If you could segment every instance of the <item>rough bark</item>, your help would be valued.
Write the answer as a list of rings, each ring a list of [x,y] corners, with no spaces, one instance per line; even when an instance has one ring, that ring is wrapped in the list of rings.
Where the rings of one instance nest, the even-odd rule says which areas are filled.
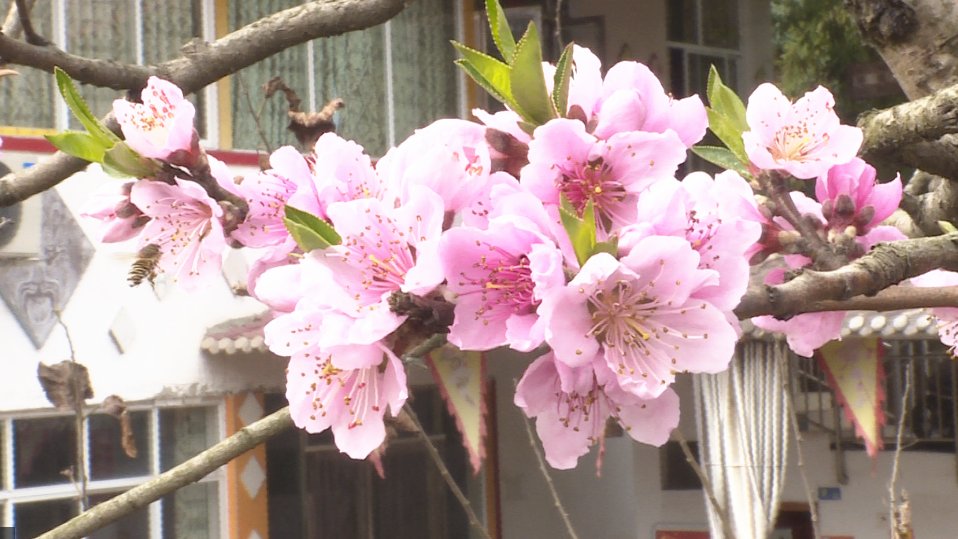
[[[125,81],[123,88],[135,90],[144,87],[150,74],[155,74],[173,82],[182,88],[185,94],[196,92],[209,84],[290,47],[321,37],[328,37],[381,24],[400,12],[410,0],[324,0],[310,3],[281,11],[237,30],[210,44],[195,41],[184,46],[181,57],[151,67],[129,66],[88,59],[81,62],[73,57],[64,68],[72,77],[83,82],[94,82],[111,76]],[[58,152],[30,169],[0,177],[0,207],[11,205],[50,188],[85,167],[88,162]],[[51,71],[65,53],[0,37],[0,56],[13,63],[23,64]],[[105,119],[109,128],[117,131],[117,125],[109,115]]]
[[[948,87],[928,96],[883,110],[866,113],[859,118],[858,125],[863,130],[864,136],[861,152],[862,157],[869,162],[895,163],[921,169],[929,173],[948,176],[958,173],[958,146],[953,135],[958,132],[958,85]]]
[[[779,285],[764,287],[764,291],[752,288],[734,312],[740,319],[763,314],[771,314],[782,319],[798,313],[816,310],[816,303],[827,300],[845,302],[858,296],[874,296],[883,290],[904,280],[939,268],[951,271],[958,271],[958,232],[939,236],[879,244],[869,253],[847,265],[831,271],[807,270],[791,280]],[[942,303],[933,298],[926,298],[936,306],[953,306],[958,305],[954,297],[943,296]],[[840,306],[841,310],[855,308],[846,303]],[[886,308],[903,308],[895,305],[887,305]]]
[[[894,74],[909,99],[920,98],[958,83],[958,4],[953,0],[845,0],[846,5],[856,17],[860,29],[867,42],[875,47]]]

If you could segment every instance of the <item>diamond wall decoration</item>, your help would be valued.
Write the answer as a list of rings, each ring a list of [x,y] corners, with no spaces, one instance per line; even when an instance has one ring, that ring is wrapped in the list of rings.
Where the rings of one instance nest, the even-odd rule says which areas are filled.
[[[95,250],[56,191],[52,189],[41,194],[42,210],[40,252],[33,256],[0,257],[0,296],[37,348],[42,347],[57,322],[55,312],[65,308],[81,277],[92,258]],[[5,226],[17,226],[12,222]]]

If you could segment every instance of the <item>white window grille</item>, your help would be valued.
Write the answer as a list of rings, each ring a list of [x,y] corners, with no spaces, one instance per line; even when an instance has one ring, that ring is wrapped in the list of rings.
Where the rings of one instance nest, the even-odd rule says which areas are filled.
[[[45,411],[35,413],[0,416],[0,501],[2,525],[15,527],[18,537],[34,537],[76,516],[81,508],[76,470],[77,439],[75,416],[61,412]],[[87,491],[91,506],[109,499],[179,464],[215,443],[221,436],[219,407],[207,401],[178,407],[131,405],[128,410],[135,453],[124,450],[119,419],[105,414],[91,414],[83,421],[82,438],[88,480]],[[220,493],[224,472],[218,470],[195,484],[184,488],[93,533],[90,537],[104,539],[116,537],[213,539],[221,536],[221,512]]]

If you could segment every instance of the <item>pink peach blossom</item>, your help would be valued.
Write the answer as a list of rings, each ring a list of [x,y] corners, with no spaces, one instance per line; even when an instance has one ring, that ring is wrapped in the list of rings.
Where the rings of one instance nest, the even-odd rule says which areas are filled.
[[[746,115],[750,130],[742,134],[747,155],[755,167],[766,170],[783,170],[799,179],[811,179],[824,174],[833,166],[846,163],[854,157],[860,148],[863,138],[861,130],[857,127],[842,125],[833,109],[834,99],[827,89],[819,87],[792,104],[773,84],[763,83],[749,97]]]
[[[133,103],[123,99],[114,100],[113,110],[127,143],[135,151],[146,157],[158,159],[165,159],[175,152],[191,150],[194,138],[193,124],[195,113],[194,105],[184,98],[181,90],[172,83],[156,77],[149,77],[147,86],[141,93],[142,103]]]
[[[143,226],[149,221],[149,217],[145,216],[141,210],[130,201],[130,195],[134,182],[118,182],[112,181],[103,185],[94,192],[81,211],[81,216],[88,217],[101,221],[100,240],[105,243],[121,242],[135,237],[143,230]]]
[[[343,347],[329,351],[302,352],[291,357],[287,371],[287,398],[290,404],[290,413],[296,425],[313,434],[331,429],[338,449],[355,459],[363,459],[383,443],[385,436],[384,416],[388,407],[392,416],[398,415],[408,396],[405,373],[398,357],[379,342],[371,345]],[[341,366],[340,362],[366,365],[355,368]]]
[[[565,197],[580,214],[590,200],[594,205],[598,228],[605,232],[634,222],[638,193],[658,181],[672,177],[680,163],[685,160],[686,149],[675,133],[669,130],[662,134],[635,131],[619,133],[606,140],[600,140],[588,133],[581,122],[568,119],[555,119],[536,129],[529,147],[529,164],[521,170],[520,183],[548,205],[559,206],[561,196]]]
[[[503,217],[491,221],[487,230],[481,230],[469,227],[457,227],[446,232],[440,243],[440,253],[448,290],[457,294],[454,323],[450,328],[449,341],[464,350],[486,350],[505,345],[521,351],[528,351],[543,343],[544,329],[536,311],[546,289],[564,285],[562,254],[546,232],[538,228],[533,221]]]
[[[892,214],[899,206],[902,196],[902,185],[900,175],[890,182],[882,184],[876,182],[876,172],[874,168],[861,159],[856,157],[847,163],[831,167],[826,174],[818,177],[815,190],[816,197],[823,206],[823,213],[827,220],[830,228],[842,230],[849,226],[855,226],[860,235],[864,235]]]
[[[151,244],[158,245],[161,255],[158,262],[158,268],[176,278],[188,290],[198,286],[200,281],[219,274],[222,254],[226,246],[222,225],[220,221],[223,211],[216,201],[209,197],[205,190],[194,182],[177,179],[173,185],[157,181],[140,180],[132,186],[130,201],[152,220],[144,226],[139,242],[141,247]]]
[[[634,440],[659,447],[668,440],[670,432],[679,425],[679,398],[673,390],[667,388],[655,399],[643,399],[621,389],[615,384],[615,376],[601,359],[574,368],[556,359],[551,352],[531,363],[518,384],[514,401],[527,416],[536,418],[536,429],[545,450],[546,459],[552,467],[560,469],[574,468],[580,456],[586,454],[591,446],[601,442],[604,437],[606,422],[610,417],[616,420]]]
[[[572,367],[586,365],[595,355],[601,355],[623,389],[643,398],[656,398],[672,383],[677,372],[718,372],[726,368],[733,354],[737,335],[724,313],[709,302],[694,296],[701,290],[718,282],[717,271],[699,268],[699,256],[683,237],[649,236],[638,241],[628,255],[619,260],[606,253],[594,254],[567,286],[546,296],[539,311],[546,324],[546,342],[552,347],[558,360]]]

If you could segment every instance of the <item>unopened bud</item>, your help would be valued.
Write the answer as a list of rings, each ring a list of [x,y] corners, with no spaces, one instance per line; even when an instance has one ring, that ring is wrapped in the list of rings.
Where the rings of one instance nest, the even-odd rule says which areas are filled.
[[[528,146],[509,133],[493,128],[486,128],[485,139],[492,149],[509,157],[526,157],[528,153]]]
[[[875,210],[874,206],[868,205],[861,209],[858,214],[854,220],[854,224],[858,227],[863,229],[868,227],[871,223],[874,218],[875,214]]]
[[[580,121],[584,124],[588,124],[588,119],[586,114],[583,108],[579,104],[574,104],[569,107],[568,112],[566,116],[567,118]]]
[[[838,217],[847,219],[852,217],[855,213],[856,207],[854,202],[847,194],[842,194],[836,199],[834,209],[834,215]]]
[[[826,220],[831,220],[834,215],[834,203],[832,199],[827,199],[822,205],[822,213]]]

